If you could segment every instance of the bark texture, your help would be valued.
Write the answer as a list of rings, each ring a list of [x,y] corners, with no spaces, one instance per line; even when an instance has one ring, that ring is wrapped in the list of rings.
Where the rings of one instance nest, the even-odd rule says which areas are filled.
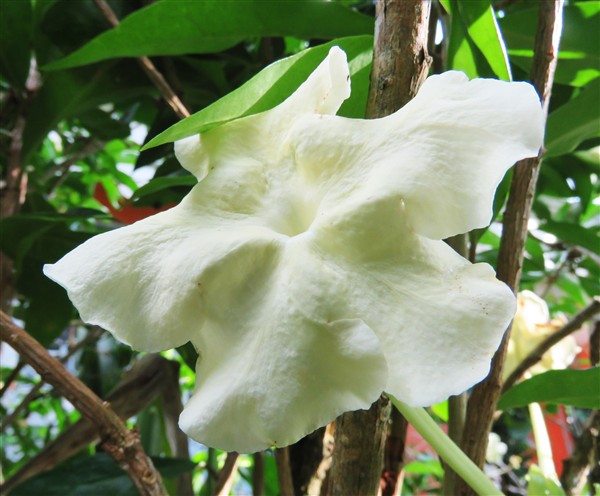
[[[518,291],[523,261],[524,247],[528,232],[527,228],[541,161],[541,153],[538,157],[522,160],[515,166],[508,200],[503,222],[503,228],[498,261],[497,277],[509,285],[514,292]],[[492,426],[494,412],[502,389],[502,369],[505,359],[510,333],[510,327],[505,335],[501,345],[494,357],[490,373],[486,379],[475,387],[468,403],[466,422],[461,448],[478,466],[483,467],[488,440],[488,435]],[[547,112],[558,54],[558,45],[561,33],[563,0],[540,1],[532,69],[530,79],[540,96],[544,112]],[[456,487],[456,494],[465,495],[476,494],[460,479]]]
[[[6,341],[30,365],[38,372],[44,381],[55,387],[58,392],[75,406],[96,428],[103,440],[103,448],[129,476],[142,496],[168,496],[161,477],[144,451],[138,435],[129,430],[107,402],[100,399],[84,384],[76,377],[70,374],[61,363],[49,355],[46,349],[25,331],[14,324],[4,312],[0,312],[0,338]]]
[[[414,97],[427,75],[431,61],[427,51],[429,14],[431,9],[431,0],[378,0],[376,9],[374,58],[372,67],[370,90],[366,113],[367,118],[383,117],[398,110]],[[378,494],[383,467],[384,450],[391,408],[390,401],[382,397],[367,411],[348,412],[336,419],[335,442],[332,468],[329,479],[328,494],[332,496],[369,496]]]

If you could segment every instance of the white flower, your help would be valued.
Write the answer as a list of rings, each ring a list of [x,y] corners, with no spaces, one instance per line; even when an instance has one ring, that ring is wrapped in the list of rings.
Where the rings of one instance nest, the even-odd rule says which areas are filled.
[[[84,321],[102,326],[133,348],[149,351],[165,350],[191,341],[199,352],[196,390],[180,418],[181,428],[194,439],[217,448],[246,452],[290,444],[345,411],[368,408],[384,390],[413,406],[432,404],[464,390],[486,377],[492,356],[515,310],[515,297],[486,264],[470,264],[440,240],[489,224],[495,189],[508,168],[518,159],[536,155],[542,142],[543,120],[538,97],[530,84],[468,79],[463,73],[451,72],[428,78],[417,97],[394,115],[376,120],[352,120],[334,115],[351,91],[345,54],[336,47],[290,98],[272,110],[240,119],[176,143],[176,153],[182,165],[200,180],[178,207],[123,228],[96,236],[44,270],[47,275],[65,287]]]
[[[503,371],[505,380],[527,356],[542,342],[566,323],[564,319],[550,319],[550,314],[546,302],[531,291],[525,290],[518,294],[517,312],[513,322],[505,365]],[[579,348],[573,336],[567,336],[552,347],[542,356],[542,360],[529,369],[529,373],[534,375],[547,371],[567,368],[573,361],[578,352]]]
[[[503,442],[498,434],[494,432],[490,432],[488,436],[488,443],[486,451],[486,462],[500,466],[504,464],[503,458],[506,454],[508,450],[508,446]]]

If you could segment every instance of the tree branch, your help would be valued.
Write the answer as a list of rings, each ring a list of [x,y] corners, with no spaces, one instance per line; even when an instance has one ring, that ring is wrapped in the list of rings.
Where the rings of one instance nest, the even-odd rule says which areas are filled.
[[[178,364],[165,359],[158,354],[150,354],[135,363],[125,376],[107,396],[106,400],[117,415],[125,420],[145,409],[161,392],[169,391],[172,387],[171,377],[178,371]],[[19,484],[37,474],[51,469],[64,460],[78,453],[91,443],[97,442],[99,438],[98,432],[94,425],[85,418],[82,418],[62,432],[41,451],[28,461],[1,486],[1,494],[8,493]],[[179,491],[178,496],[185,496],[185,492]]]
[[[0,311],[0,338],[4,340],[20,354],[22,358],[40,374],[44,381],[52,385],[84,415],[95,425],[104,441],[104,448],[129,475],[140,493],[145,496],[167,496],[161,477],[144,451],[138,436],[129,430],[107,402],[103,402],[84,384],[77,378],[69,373],[57,360],[50,356],[46,349],[25,331],[13,323],[5,313]]]
[[[505,392],[512,387],[519,378],[530,368],[537,363],[542,360],[543,355],[552,347],[569,335],[577,330],[588,320],[600,311],[600,297],[595,297],[591,304],[581,311],[562,327],[548,337],[526,356],[509,376],[503,385],[502,392]]]
[[[18,406],[13,411],[0,422],[0,431],[2,431],[16,420],[21,412],[26,409],[33,400],[37,397],[38,393],[44,384],[43,380],[34,385]],[[72,356],[83,347],[99,338],[103,331],[99,328],[95,327],[88,333],[86,337],[70,349],[64,357],[60,358],[59,362],[63,364]]]
[[[139,64],[157,88],[167,103],[181,120],[182,119],[190,116],[190,112],[185,106],[160,72],[156,68],[153,63],[148,57],[143,56],[136,59]],[[118,19],[107,2],[104,0],[94,0],[96,4],[110,24],[115,27],[120,24]]]
[[[427,53],[428,24],[432,0],[378,0],[376,4],[375,40],[370,89],[366,113],[367,118],[377,118],[392,114],[413,98],[427,75],[431,60]],[[329,496],[346,496],[350,494],[376,494],[379,488],[383,465],[384,448],[391,407],[388,398],[381,398],[367,411],[348,412],[339,417],[336,424],[334,453],[328,488]]]
[[[225,462],[217,477],[215,491],[215,496],[228,496],[230,492],[233,482],[233,478],[236,473],[239,461],[239,455],[236,451],[227,453]]]
[[[515,167],[503,223],[503,228],[498,263],[498,278],[508,284],[515,293],[518,291],[522,267],[525,241],[528,233],[527,227],[534,196],[541,158],[541,154],[536,157],[520,161]],[[509,328],[493,360],[490,373],[486,379],[475,387],[468,403],[466,425],[461,449],[479,466],[483,467],[487,445],[487,438],[492,426],[493,416],[501,390],[502,367],[505,360],[510,332]],[[541,1],[540,6],[531,76],[531,80],[539,94],[545,115],[547,112],[558,54],[558,47],[562,26],[562,16],[563,0]],[[474,493],[462,480],[457,485],[457,494],[469,495]]]
[[[294,487],[291,470],[289,451],[288,447],[275,449],[275,455],[279,486],[279,494],[282,496],[294,496]]]

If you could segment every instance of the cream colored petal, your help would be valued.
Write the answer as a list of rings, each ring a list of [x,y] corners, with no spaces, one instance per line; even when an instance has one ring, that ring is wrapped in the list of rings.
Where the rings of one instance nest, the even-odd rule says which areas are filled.
[[[349,317],[359,316],[380,339],[389,369],[386,391],[412,406],[430,405],[463,391],[480,381],[487,375],[492,357],[515,311],[515,297],[507,286],[496,279],[493,269],[487,264],[470,264],[441,241],[431,240],[414,232],[406,219],[403,206],[392,198],[361,205],[361,209],[345,223],[343,217],[314,225],[314,243],[328,253],[336,253],[332,263],[345,274]]]
[[[45,274],[67,289],[69,296],[85,322],[102,326],[113,333],[115,337],[137,349],[147,351],[159,351],[184,344],[200,332],[205,316],[205,293],[211,289],[205,286],[204,275],[211,270],[232,271],[241,274],[255,266],[268,265],[276,254],[279,246],[278,236],[266,229],[215,217],[198,217],[188,200],[178,207],[128,226],[92,238],[55,263],[44,267]]]
[[[395,197],[405,205],[407,218],[415,231],[433,239],[439,239],[488,225],[491,219],[493,198],[498,184],[506,172],[517,160],[537,154],[543,138],[543,119],[539,99],[532,86],[526,83],[513,83],[484,79],[469,81],[463,73],[451,72],[428,78],[415,99],[390,117],[369,121],[352,120],[331,116],[306,116],[298,120],[293,131],[292,144],[300,173],[321,190],[320,211],[325,217],[331,209],[353,208],[354,204],[379,198]]]
[[[345,280],[307,249],[305,243],[298,238],[287,243],[272,273],[251,279],[260,282],[257,287],[248,287],[242,280],[235,291],[217,292],[207,296],[207,315],[205,327],[194,343],[199,352],[195,392],[182,413],[179,424],[189,436],[202,443],[228,451],[253,452],[273,446],[286,446],[331,421],[344,411],[368,408],[381,394],[387,378],[387,367],[377,337],[360,319],[345,318],[340,312],[346,291]],[[228,287],[230,274],[214,272],[214,279],[207,282],[209,287]]]
[[[186,138],[175,143],[175,153],[182,166],[191,172],[200,180],[216,167],[222,166],[232,160],[248,159],[266,163],[276,161],[282,153],[286,153],[290,129],[300,114],[335,114],[342,104],[350,96],[350,80],[346,54],[338,47],[332,47],[328,55],[302,85],[284,102],[271,110],[233,121],[202,134]]]

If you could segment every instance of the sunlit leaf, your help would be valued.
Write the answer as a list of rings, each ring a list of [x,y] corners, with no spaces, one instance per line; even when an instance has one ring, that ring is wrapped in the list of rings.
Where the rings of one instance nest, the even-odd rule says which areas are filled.
[[[600,76],[600,43],[598,43],[598,32],[600,25],[600,1],[572,3],[564,7],[562,36],[560,44],[559,59],[554,80],[559,83],[582,87]],[[529,71],[531,65],[539,8],[535,5],[532,7],[509,13],[500,21],[502,32],[506,41],[511,61]]]
[[[325,57],[331,47],[335,45],[340,46],[346,53],[350,64],[350,68],[363,76],[368,73],[368,63],[370,62],[373,38],[369,36],[357,36],[338,40],[303,51],[298,54],[281,60],[269,66],[239,88],[204,109],[172,126],[145,145],[145,149],[181,139],[206,130],[240,117],[261,112],[274,107],[286,99],[300,85]],[[352,106],[366,105],[366,85],[362,84],[356,92],[354,88],[350,98]],[[343,106],[340,115],[347,115]]]
[[[510,408],[521,407],[533,402],[542,402],[555,403],[574,406],[582,408],[600,408],[600,367],[595,367],[585,370],[553,370],[537,375],[518,384],[501,396],[497,407],[504,410]]]

